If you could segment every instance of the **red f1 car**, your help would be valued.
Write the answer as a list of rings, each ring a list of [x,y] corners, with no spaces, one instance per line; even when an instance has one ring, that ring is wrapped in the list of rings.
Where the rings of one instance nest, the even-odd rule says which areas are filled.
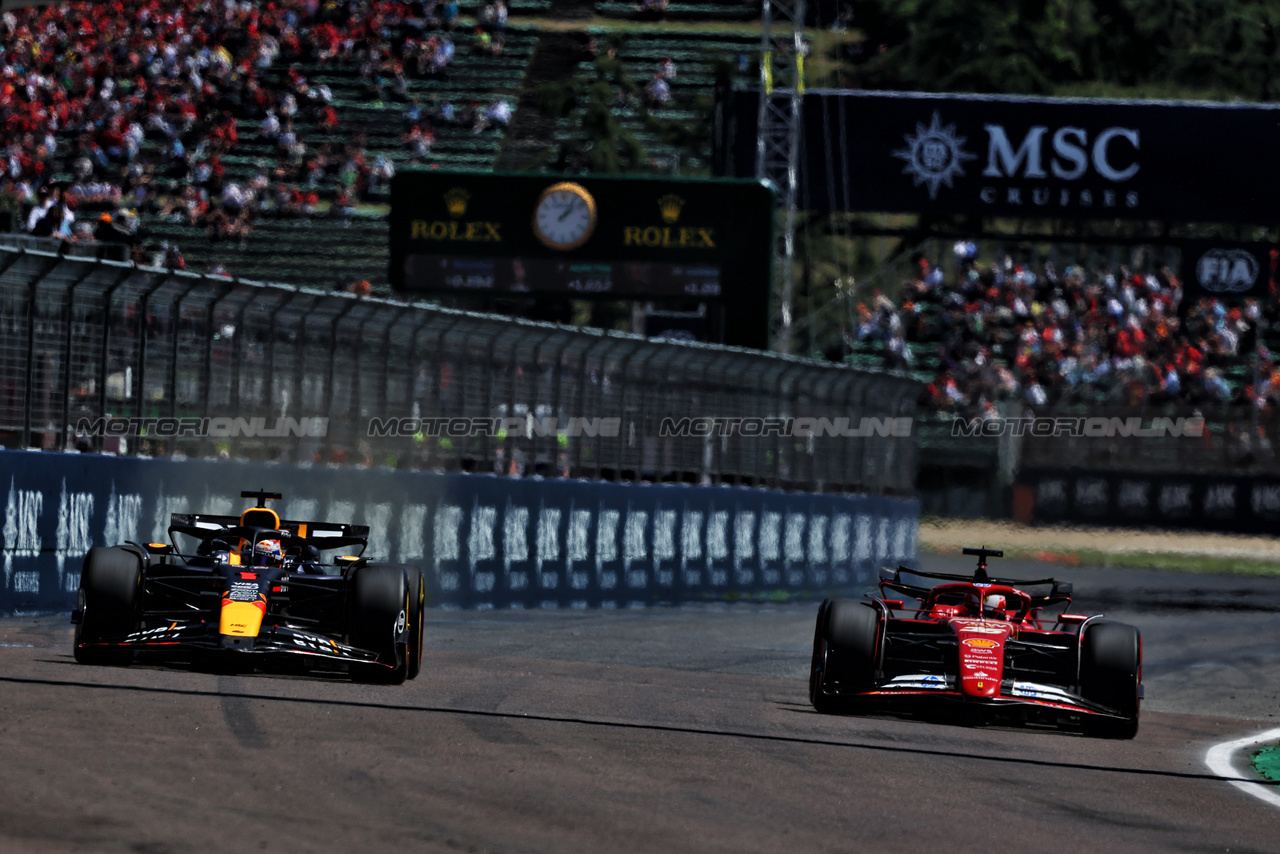
[[[1141,636],[1134,626],[1069,613],[1072,585],[1050,579],[1027,581],[989,577],[986,567],[988,557],[1003,557],[1001,550],[967,548],[962,551],[979,559],[973,577],[915,570],[905,567],[881,571],[880,596],[867,596],[868,601],[829,598],[821,604],[816,621],[809,696],[816,710],[825,713],[895,710],[929,701],[953,701],[975,711],[1014,712],[1025,718],[1050,719],[1058,724],[1078,725],[1088,734],[1112,738],[1132,738],[1137,734],[1141,694]],[[904,575],[927,580],[923,583],[905,583]],[[918,601],[911,607],[902,596]]]

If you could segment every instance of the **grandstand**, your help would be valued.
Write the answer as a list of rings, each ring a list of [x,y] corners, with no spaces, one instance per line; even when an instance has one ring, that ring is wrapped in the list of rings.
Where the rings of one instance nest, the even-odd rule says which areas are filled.
[[[157,54],[151,61],[108,49],[107,37],[128,36],[138,23],[117,9],[99,24],[104,37],[72,40],[89,6],[26,8],[4,19],[5,75],[0,82],[0,114],[10,143],[4,152],[7,178],[0,195],[24,204],[14,223],[24,223],[41,184],[92,185],[75,210],[81,227],[128,206],[139,211],[133,240],[146,244],[145,260],[164,245],[179,247],[187,270],[331,289],[367,282],[372,291],[387,291],[387,185],[370,177],[377,164],[447,169],[583,171],[605,167],[660,174],[708,175],[714,87],[753,70],[759,47],[758,6],[742,0],[670,4],[659,13],[622,0],[514,0],[502,25],[486,22],[479,3],[462,5],[452,27],[439,19],[436,4],[409,6],[380,2],[310,15],[297,1],[268,8],[296,16],[296,28],[232,4],[150,0],[142,5]],[[921,290],[916,273],[898,267],[876,284],[888,306],[875,304],[865,284],[841,305],[809,310],[809,323],[827,325],[810,343],[827,346],[822,355],[851,364],[902,369],[933,385],[932,407],[972,417],[1003,399],[1087,404],[1119,401],[1138,372],[1150,398],[1222,406],[1272,394],[1270,353],[1280,342],[1273,308],[1261,319],[1266,356],[1255,359],[1251,316],[1237,322],[1219,306],[1202,307],[1190,320],[1203,328],[1185,344],[1150,335],[1135,354],[1116,354],[1117,327],[1140,315],[1126,304],[1092,354],[1096,374],[1067,377],[1046,367],[1057,351],[1027,357],[1005,339],[1023,318],[1006,324],[998,305],[965,292],[966,283],[952,276]],[[67,98],[39,74],[56,68],[25,68],[21,51],[34,49],[51,27],[85,56],[87,72],[63,68]],[[222,185],[259,186],[257,201],[245,205],[252,225],[211,240],[209,215]],[[83,134],[78,128],[118,116],[141,127],[131,154],[111,153],[109,133]],[[267,109],[281,114],[288,98],[296,102],[291,129],[305,149],[292,159],[270,131]],[[415,52],[448,37],[456,48],[446,67],[427,73],[410,67]],[[502,99],[515,109],[509,123],[480,128],[462,117]],[[665,103],[650,103],[645,88],[665,60],[674,64]],[[1072,329],[1095,309],[1071,296],[1062,331],[1073,345],[1083,339]],[[174,12],[210,31],[205,43],[177,38]],[[406,130],[415,125],[432,130],[430,150],[415,154],[406,143]],[[502,43],[501,51],[472,49],[477,26]],[[182,99],[198,101],[205,110],[183,126]],[[1190,370],[1175,363],[1188,346],[1204,355]],[[171,205],[197,186],[208,202]],[[174,136],[184,144],[187,169],[175,168]],[[43,131],[57,119],[50,150],[42,151]],[[222,172],[215,180],[199,178],[213,160]],[[291,207],[277,201],[278,191],[303,199]],[[452,120],[438,114],[446,102],[456,109]],[[1042,392],[1032,391],[1032,374],[1042,374]]]
[[[621,133],[635,141],[637,171],[708,174],[710,97],[717,70],[758,50],[758,8],[739,0],[672,6],[657,19],[632,4],[514,0],[500,26],[482,17],[480,3],[462,5],[452,26],[440,20],[440,5],[344,4],[310,15],[302,3],[281,3],[276,15],[294,14],[296,29],[266,13],[249,15],[233,5],[200,6],[189,0],[155,0],[143,6],[149,16],[176,12],[189,20],[214,21],[224,9],[229,23],[213,23],[208,43],[184,42],[168,29],[145,30],[160,47],[171,41],[168,76],[193,100],[228,111],[235,120],[232,143],[220,143],[221,121],[202,113],[179,137],[192,170],[172,169],[174,140],[144,116],[156,106],[121,97],[122,129],[135,120],[146,130],[130,157],[111,156],[91,163],[93,181],[122,186],[125,198],[82,199],[75,212],[81,227],[136,201],[128,195],[134,185],[145,184],[153,194],[139,204],[134,240],[147,246],[142,259],[169,245],[179,249],[185,269],[326,288],[367,281],[375,292],[387,288],[386,183],[371,187],[368,177],[375,164],[469,170],[565,168],[556,158],[561,148],[579,149],[596,141],[583,135],[586,88],[599,76],[585,45],[619,45],[620,90],[642,86],[660,59],[670,57],[679,67],[670,102],[660,109],[618,108]],[[61,127],[40,174],[16,174],[0,194],[19,197],[29,211],[40,183],[85,181],[78,168],[85,141],[75,128]],[[247,204],[251,224],[213,241],[209,227],[219,188],[230,182],[244,189],[257,184],[257,198]],[[73,33],[88,7],[29,8],[16,13],[15,48],[49,25]],[[266,107],[282,119],[285,96],[295,99],[291,130],[305,149],[285,170],[286,156],[264,124]],[[539,117],[537,90],[549,82],[581,94],[557,124]],[[454,53],[441,73],[414,73],[411,54],[419,45],[450,38]],[[469,119],[473,108],[484,110],[501,98],[515,109],[509,123],[477,128]],[[12,131],[14,117],[30,107],[21,87],[11,86],[0,107]],[[540,69],[567,44],[581,45],[581,62],[558,63],[550,78]],[[426,154],[414,157],[405,134],[415,123],[434,137]],[[282,185],[297,196],[302,210],[284,210],[270,199]],[[131,59],[138,82],[151,75],[150,99],[161,86],[145,63]],[[195,182],[206,201],[168,205]],[[472,49],[479,29],[502,46],[500,51]],[[212,182],[199,182],[200,163],[212,160],[220,175]],[[264,36],[275,39],[277,53],[262,62]],[[100,78],[89,80],[85,91],[102,96]],[[566,43],[565,22],[583,19]],[[413,122],[406,113],[415,101],[423,117]],[[446,103],[456,112],[452,120],[435,112]],[[113,25],[126,34],[133,22],[118,18]],[[89,54],[107,49],[89,42],[82,49]],[[177,126],[171,102],[165,123]],[[304,95],[326,89],[323,102]],[[199,78],[186,78],[197,59]],[[302,174],[317,160],[316,174]],[[253,104],[252,92],[268,93]]]

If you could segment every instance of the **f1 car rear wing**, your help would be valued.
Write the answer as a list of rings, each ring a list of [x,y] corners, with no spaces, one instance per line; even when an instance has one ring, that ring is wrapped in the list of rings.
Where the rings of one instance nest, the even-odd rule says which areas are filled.
[[[897,569],[881,568],[879,586],[922,600],[927,598],[933,585],[926,586],[904,582],[902,578],[903,573],[922,578],[950,582],[1005,585],[1021,590],[1031,596],[1031,607],[1041,607],[1062,602],[1071,603],[1073,588],[1071,583],[1058,581],[1051,578],[1034,580],[1005,578],[986,575],[985,570],[971,575],[923,571],[900,565]],[[1033,595],[1026,587],[1050,587],[1048,595]]]
[[[279,529],[322,550],[336,549],[355,545],[364,546],[368,544],[369,526],[335,523],[304,521],[281,520]],[[202,542],[230,535],[234,537],[241,528],[241,518],[237,516],[173,513],[168,531],[171,542],[175,533],[179,533],[194,537]]]

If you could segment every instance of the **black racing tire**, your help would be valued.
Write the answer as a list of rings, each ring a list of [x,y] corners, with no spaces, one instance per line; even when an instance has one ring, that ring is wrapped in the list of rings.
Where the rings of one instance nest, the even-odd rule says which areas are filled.
[[[409,626],[408,659],[407,678],[413,680],[420,674],[423,658],[426,591],[425,575],[420,570],[411,575],[410,599]]]
[[[350,667],[350,675],[353,681],[380,684],[402,684],[407,676],[409,661],[406,645],[401,639],[410,611],[410,595],[406,568],[402,566],[370,564],[357,569],[349,583],[351,608],[349,637],[351,646],[377,653],[377,663],[353,663]]]
[[[821,690],[822,681],[826,663],[826,620],[831,600],[825,598],[820,605],[815,623],[811,668],[808,688],[810,703],[820,712],[826,712],[830,711],[824,695]]]
[[[1086,730],[1089,734],[1107,738],[1132,739],[1137,733],[1140,707],[1141,659],[1141,637],[1136,627],[1120,623],[1101,622],[1087,625],[1081,643],[1081,695],[1086,699],[1112,709],[1120,718],[1086,718]]]
[[[834,694],[855,692],[873,686],[876,672],[876,644],[880,621],[878,610],[856,600],[835,598],[825,605],[825,626],[817,626],[825,646],[825,658],[821,673],[814,682],[814,706],[819,712],[830,712],[851,706],[848,702],[840,703]]]
[[[142,560],[138,554],[120,547],[94,547],[87,553],[82,566],[79,591],[77,595],[80,619],[74,630],[73,652],[76,662],[83,664],[105,664],[128,665],[132,659],[132,650],[93,646],[97,644],[121,640],[138,627]]]

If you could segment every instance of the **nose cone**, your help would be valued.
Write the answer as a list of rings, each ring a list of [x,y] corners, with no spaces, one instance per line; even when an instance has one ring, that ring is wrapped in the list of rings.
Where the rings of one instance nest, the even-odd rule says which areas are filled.
[[[958,637],[960,685],[962,693],[968,696],[989,698],[999,696],[1003,674],[1005,641],[1013,634],[1013,625],[996,621],[952,620],[951,624]]]

